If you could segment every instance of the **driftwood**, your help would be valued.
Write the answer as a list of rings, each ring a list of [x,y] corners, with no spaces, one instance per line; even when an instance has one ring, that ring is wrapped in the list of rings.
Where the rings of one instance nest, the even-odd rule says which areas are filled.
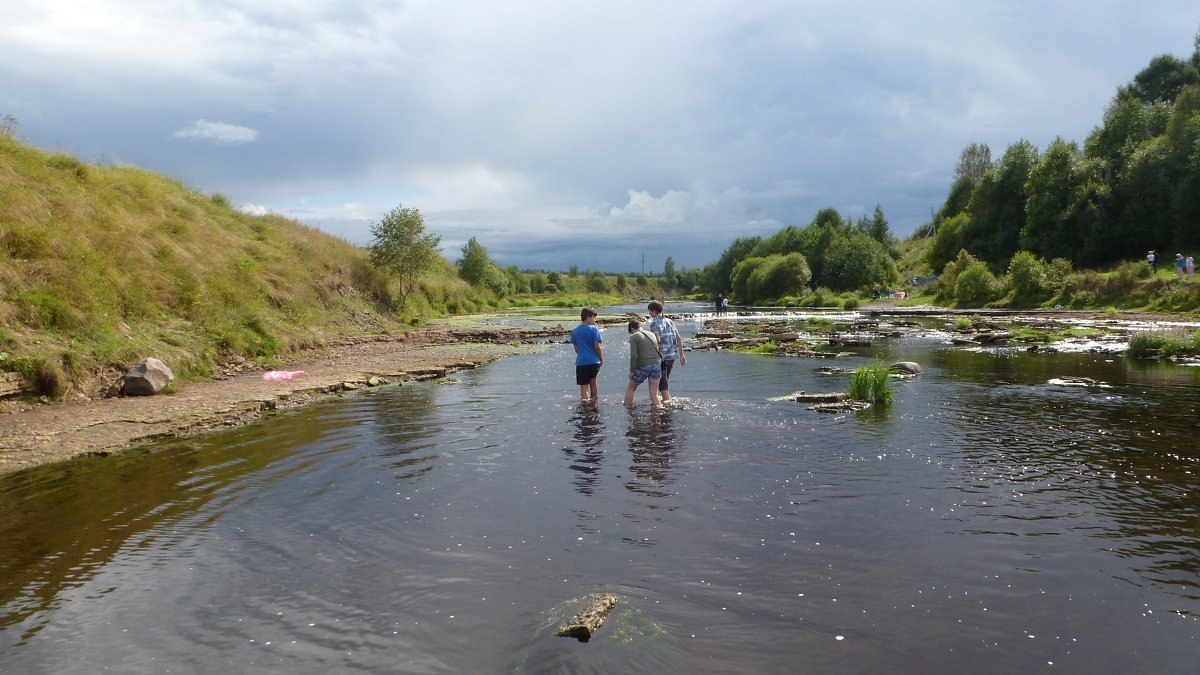
[[[832,413],[854,411],[864,410],[870,407],[870,403],[863,401],[846,400],[832,403],[818,403],[808,407],[808,410],[816,411],[826,413]]]
[[[567,622],[561,625],[555,636],[575,638],[582,642],[588,642],[590,638],[603,624],[607,616],[615,606],[617,602],[617,595],[610,593],[603,593],[590,596],[586,605]]]

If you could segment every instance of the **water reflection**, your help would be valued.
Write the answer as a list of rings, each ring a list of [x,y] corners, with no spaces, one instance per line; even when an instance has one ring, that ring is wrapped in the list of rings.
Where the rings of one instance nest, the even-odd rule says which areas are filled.
[[[672,464],[683,439],[677,438],[673,420],[674,411],[669,407],[651,408],[648,414],[638,409],[627,410],[628,427],[625,435],[632,460],[630,468],[634,476],[624,485],[629,491],[658,499],[665,499],[672,495],[672,485],[676,482],[672,472]],[[657,504],[651,503],[649,508],[656,508]]]
[[[602,447],[604,442],[603,425],[598,403],[594,402],[577,402],[567,423],[574,428],[572,435],[572,443],[561,449],[571,459],[570,470],[577,472],[573,481],[577,491],[582,494],[589,495],[593,494],[598,482],[604,452]]]

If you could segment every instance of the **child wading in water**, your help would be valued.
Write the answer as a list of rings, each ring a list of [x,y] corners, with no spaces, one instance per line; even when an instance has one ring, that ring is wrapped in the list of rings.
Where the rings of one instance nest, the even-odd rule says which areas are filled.
[[[649,393],[652,405],[661,405],[659,382],[661,375],[661,355],[658,348],[657,338],[651,333],[641,330],[639,320],[629,320],[628,326],[630,349],[630,376],[623,403],[628,407],[632,404],[637,387],[643,382],[649,380]]]
[[[598,400],[598,374],[603,362],[602,337],[600,329],[595,325],[597,313],[592,307],[584,307],[581,311],[581,323],[571,331],[570,341],[576,353],[576,381],[579,386],[581,401]]]

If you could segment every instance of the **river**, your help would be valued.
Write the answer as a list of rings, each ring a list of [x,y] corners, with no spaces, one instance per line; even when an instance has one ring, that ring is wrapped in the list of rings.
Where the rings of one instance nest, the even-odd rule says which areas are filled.
[[[1106,353],[1031,353],[1019,348],[963,350],[933,332],[881,340],[833,361],[696,350],[674,372],[671,405],[652,410],[642,387],[631,410],[621,405],[628,353],[624,326],[606,328],[599,404],[579,404],[568,344],[455,374],[453,383],[429,382],[370,390],[273,417],[249,426],[36,469],[0,479],[0,671],[16,673],[225,673],[229,672],[580,673],[1124,672],[1195,673],[1200,657],[1200,369]],[[832,415],[809,411],[786,394],[846,390],[848,373],[821,373],[822,365],[850,369],[879,359],[917,361],[925,374],[895,383],[892,406]],[[600,591],[618,594],[618,607],[588,644],[552,635],[571,602]],[[689,341],[703,322],[683,318],[680,330]],[[1062,383],[1067,375],[1093,378],[1087,387]]]

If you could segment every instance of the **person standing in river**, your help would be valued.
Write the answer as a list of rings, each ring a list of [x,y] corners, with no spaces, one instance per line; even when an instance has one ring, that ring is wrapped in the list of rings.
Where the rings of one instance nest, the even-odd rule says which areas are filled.
[[[603,363],[602,334],[596,324],[597,311],[591,307],[585,307],[581,309],[581,323],[571,331],[570,340],[576,354],[576,381],[579,386],[581,401],[598,401],[598,374]]]
[[[649,381],[649,394],[652,405],[657,406],[661,404],[658,387],[661,374],[661,355],[659,351],[657,339],[653,334],[641,329],[640,321],[633,319],[628,324],[630,351],[630,375],[624,399],[625,406],[631,406],[638,386],[643,382]]]
[[[676,360],[682,365],[687,365],[682,340],[672,320],[663,315],[663,304],[658,301],[651,301],[647,307],[651,319],[647,325],[647,329],[656,336],[661,357],[661,376],[658,387],[662,402],[668,402],[671,398],[669,390],[669,378]]]

